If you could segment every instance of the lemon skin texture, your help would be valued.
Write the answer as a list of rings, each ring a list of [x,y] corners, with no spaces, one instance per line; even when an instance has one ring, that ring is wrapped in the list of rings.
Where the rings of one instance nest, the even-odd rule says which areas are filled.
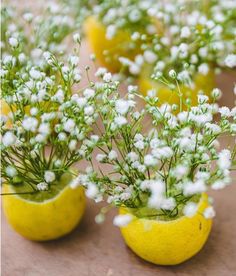
[[[85,197],[83,187],[78,187],[75,189],[71,189],[68,185],[53,198],[42,202],[37,202],[26,200],[18,195],[5,195],[3,198],[3,208],[7,221],[17,233],[28,239],[36,241],[43,241],[56,239],[65,235],[72,231],[77,225],[81,219],[85,208]],[[11,185],[5,185],[4,189],[4,193],[13,192]]]
[[[90,16],[85,22],[84,28],[86,36],[94,54],[95,54],[98,61],[101,65],[106,67],[110,71],[114,73],[118,72],[122,69],[122,65],[117,58],[121,57],[126,57],[132,60],[139,52],[135,47],[131,49],[129,46],[131,42],[130,35],[128,31],[118,31],[114,37],[110,41],[106,37],[106,27],[97,19],[93,16]],[[104,52],[107,52],[107,55],[104,55]]]
[[[133,217],[133,220],[126,226],[121,228],[122,235],[127,245],[141,258],[152,263],[160,265],[177,265],[187,260],[199,252],[206,242],[212,226],[212,219],[205,219],[202,214],[206,207],[208,207],[208,198],[206,194],[203,194],[200,201],[197,214],[190,218],[184,216],[175,220],[167,221],[149,220],[149,219]],[[126,214],[130,212],[125,208],[120,208],[120,214]]]
[[[207,95],[211,100],[211,94],[212,90],[216,87],[215,73],[211,69],[206,76],[199,73],[197,73],[193,80],[194,84],[194,88],[190,88],[180,84],[180,90],[183,94],[183,108],[186,109],[186,105],[185,102],[187,98],[191,100],[191,106],[196,106],[198,103],[198,95],[200,90],[204,92],[204,95]],[[163,84],[159,83],[158,81],[154,81],[150,79],[147,75],[141,74],[138,81],[139,89],[142,94],[146,96],[148,91],[152,89],[156,89],[160,104],[168,103],[171,104],[180,104],[179,97],[177,91],[173,91]]]

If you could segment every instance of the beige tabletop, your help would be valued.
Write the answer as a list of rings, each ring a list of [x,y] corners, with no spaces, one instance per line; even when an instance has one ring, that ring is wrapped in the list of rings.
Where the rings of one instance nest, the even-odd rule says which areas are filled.
[[[216,209],[217,215],[214,220],[213,228],[207,243],[197,256],[186,262],[180,265],[172,267],[166,267],[153,265],[142,260],[138,257],[127,247],[123,241],[118,228],[112,225],[112,221],[115,211],[110,212],[105,223],[101,225],[97,225],[94,220],[95,215],[99,212],[100,205],[94,205],[96,204],[88,200],[85,214],[81,223],[70,235],[55,241],[39,243],[27,240],[15,233],[7,223],[3,214],[1,218],[1,235],[2,243],[1,247],[2,263],[2,276],[132,276],[170,275],[215,276],[232,276],[236,275],[236,187],[232,184],[223,191],[211,193],[214,197],[214,204]],[[227,73],[219,76],[217,80],[218,84],[224,92],[220,104],[232,106],[235,105],[232,92],[233,82],[236,82],[235,75]],[[87,45],[85,44],[81,53],[82,63],[86,64],[88,54]],[[27,7],[27,0],[22,2]],[[233,175],[235,180],[236,174]],[[18,1],[10,1],[16,3]]]

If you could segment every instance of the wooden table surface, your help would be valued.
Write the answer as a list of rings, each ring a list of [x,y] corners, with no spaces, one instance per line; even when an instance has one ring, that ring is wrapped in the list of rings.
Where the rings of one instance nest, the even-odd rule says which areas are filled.
[[[174,275],[209,276],[236,276],[236,188],[233,184],[222,191],[211,193],[214,196],[217,215],[214,220],[213,228],[207,243],[200,253],[188,261],[180,265],[172,267],[157,266],[146,262],[137,257],[124,243],[120,234],[119,229],[112,224],[112,219],[116,211],[111,211],[103,225],[97,225],[94,221],[94,217],[99,211],[100,206],[88,200],[86,211],[82,221],[78,227],[69,235],[56,241],[44,242],[40,243],[29,241],[16,234],[7,223],[3,214],[1,218],[1,234],[2,276],[134,276],[146,276],[159,275],[170,276]],[[218,85],[223,89],[224,94],[220,104],[232,106],[235,105],[232,92],[233,82],[236,82],[235,75],[226,73],[217,78]],[[84,45],[81,55],[82,63],[87,65],[88,57],[88,46]],[[22,7],[27,7],[27,1],[20,1]],[[12,0],[11,3],[20,3]]]

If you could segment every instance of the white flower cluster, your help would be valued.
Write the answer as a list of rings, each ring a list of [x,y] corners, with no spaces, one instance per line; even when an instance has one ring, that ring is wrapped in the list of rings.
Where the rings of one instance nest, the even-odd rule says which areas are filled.
[[[165,216],[172,218],[180,215],[193,216],[198,210],[198,203],[202,194],[210,187],[217,190],[226,187],[230,182],[230,169],[235,157],[231,153],[235,150],[224,149],[220,150],[218,146],[218,138],[222,135],[227,134],[236,135],[235,125],[236,121],[236,108],[220,107],[214,103],[210,104],[206,95],[198,95],[198,106],[189,106],[188,110],[177,113],[170,105],[166,104],[158,107],[151,97],[145,97],[146,105],[144,110],[136,110],[135,99],[135,92],[128,92],[125,99],[116,94],[110,99],[105,91],[103,99],[102,109],[99,113],[102,120],[105,133],[100,136],[93,148],[98,148],[101,152],[97,153],[95,160],[99,163],[101,172],[104,164],[109,165],[110,170],[100,173],[90,169],[80,184],[86,186],[88,182],[97,186],[97,193],[107,195],[107,202],[116,206],[125,206],[129,208],[138,208],[147,207],[151,210],[156,209],[156,216]],[[115,225],[125,226],[129,221],[127,217],[119,216],[114,219]],[[215,215],[214,210],[210,207],[202,213],[207,219]],[[214,117],[217,113],[220,117],[220,121],[215,121]],[[133,116],[136,112],[140,116]],[[151,121],[147,118],[151,115]],[[133,91],[130,86],[129,91]]]
[[[66,36],[74,31],[76,24],[69,7],[59,1],[56,2],[50,2],[44,6],[44,9],[40,15],[34,13],[34,11],[25,13],[22,15],[12,7],[7,4],[3,4],[1,8],[2,22],[2,30],[4,35],[1,38],[1,45],[2,55],[8,63],[16,62],[13,55],[17,54],[17,61],[22,64],[32,63],[32,61],[38,66],[42,67],[45,66],[45,60],[42,58],[43,52],[47,50],[55,54],[60,54],[66,50],[66,45],[62,43]],[[32,71],[32,73],[35,77],[39,76],[36,71]],[[28,34],[30,29],[30,35]]]
[[[218,67],[225,66],[232,68],[236,66],[235,31],[233,27],[235,19],[233,15],[236,10],[236,2],[229,0],[224,1],[224,3],[220,0],[210,2],[206,8],[200,1],[195,4],[193,9],[192,3],[188,1],[168,1],[168,3],[164,0],[159,1],[151,0],[147,1],[135,0],[129,0],[125,1],[112,1],[96,5],[92,13],[98,16],[98,18],[106,27],[106,35],[107,39],[111,39],[115,37],[118,31],[125,29],[130,33],[130,38],[125,40],[119,47],[125,48],[129,51],[135,49],[138,54],[130,59],[126,57],[117,57],[124,66],[129,68],[129,72],[134,75],[139,75],[142,69],[144,64],[150,64],[154,74],[167,73],[174,68],[184,72],[179,76],[179,80],[183,80],[186,84],[186,67],[188,67],[188,71],[193,75],[198,72],[203,75],[207,75],[212,68],[212,63],[217,64]],[[114,54],[107,49],[106,53]]]
[[[111,79],[111,74],[105,71],[101,74],[102,69],[100,69],[101,81],[95,84],[88,82],[88,86],[76,93],[72,93],[74,89],[74,85],[81,79],[79,65],[79,58],[75,53],[62,62],[55,57],[51,52],[45,51],[43,55],[48,66],[42,68],[32,61],[26,66],[17,62],[7,62],[5,57],[1,62],[1,67],[4,72],[1,76],[2,88],[2,97],[1,102],[4,106],[3,115],[1,115],[1,131],[2,135],[1,144],[2,177],[11,184],[22,182],[30,183],[35,191],[47,191],[54,182],[59,179],[64,172],[68,171],[73,164],[87,157],[100,138],[92,133],[98,117],[99,103],[104,90],[112,93],[118,86]],[[87,196],[94,198],[98,190],[96,186],[89,182],[86,192]],[[125,105],[121,102],[117,107],[122,114],[126,114],[128,109],[124,112]],[[116,151],[111,151],[108,157],[112,160],[117,158]],[[71,185],[76,186],[77,179],[75,179]],[[130,99],[129,106],[134,105]]]

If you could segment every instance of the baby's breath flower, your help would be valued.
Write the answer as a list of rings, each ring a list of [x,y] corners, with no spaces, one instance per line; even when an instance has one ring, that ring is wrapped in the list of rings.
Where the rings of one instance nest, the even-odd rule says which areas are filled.
[[[10,176],[8,177],[12,178],[17,175],[17,171],[15,167],[11,166],[7,166],[6,168],[6,172],[7,176]]]
[[[17,138],[11,131],[7,131],[3,136],[2,138],[2,142],[5,147],[7,147],[11,146],[15,144]]]
[[[74,43],[75,42],[80,44],[81,42],[81,37],[79,33],[75,33],[73,36]]]
[[[56,178],[55,173],[51,171],[45,171],[44,176],[45,181],[48,183],[49,183],[53,182]]]
[[[235,54],[231,54],[227,56],[225,60],[225,63],[227,67],[232,68],[236,66],[236,55]]]
[[[210,219],[214,217],[215,215],[215,211],[213,207],[211,206],[205,209],[203,214],[206,219]]]
[[[16,39],[18,38],[12,37],[9,38],[9,43],[13,48],[17,48],[19,44],[18,40]]]
[[[108,157],[111,161],[117,159],[118,155],[116,151],[115,150],[111,150],[108,155]]]
[[[43,191],[48,190],[48,184],[45,182],[39,182],[41,183],[37,184],[37,188],[39,191]]]
[[[190,202],[186,204],[183,210],[184,215],[188,217],[192,217],[196,214],[198,207],[198,205],[197,204],[193,202]]]
[[[104,82],[108,83],[112,80],[112,76],[111,73],[105,73],[103,76],[103,78]]]
[[[132,220],[132,216],[128,214],[124,215],[118,215],[114,218],[113,223],[115,226],[124,227],[128,225]]]
[[[128,112],[130,105],[128,101],[121,99],[120,99],[116,101],[115,106],[117,113],[121,114],[122,115],[126,114]]]

